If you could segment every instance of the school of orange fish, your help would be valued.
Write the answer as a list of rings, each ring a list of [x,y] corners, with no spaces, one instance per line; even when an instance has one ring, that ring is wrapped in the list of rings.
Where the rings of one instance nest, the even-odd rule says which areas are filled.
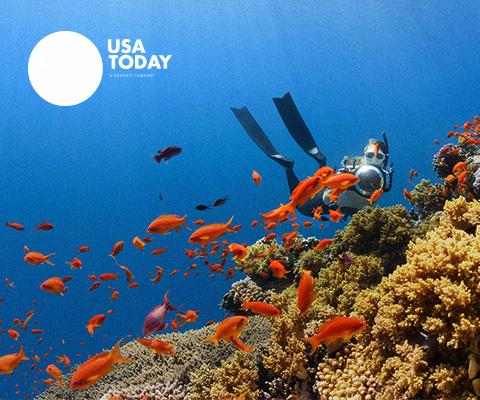
[[[300,225],[296,221],[296,207],[301,206],[309,199],[314,198],[321,190],[328,189],[331,200],[335,201],[344,192],[359,182],[358,178],[348,173],[336,173],[332,168],[325,166],[317,170],[312,176],[302,180],[291,194],[288,202],[266,213],[261,213],[261,224],[266,232],[265,241],[271,243],[278,235],[271,231],[281,224],[289,222],[293,230],[280,236],[286,252],[291,250]],[[197,227],[191,234],[187,242],[198,247],[185,249],[185,255],[190,259],[201,260],[211,273],[210,277],[222,274],[231,279],[240,266],[236,265],[226,268],[226,264],[229,257],[234,261],[244,259],[248,253],[247,245],[219,239],[230,233],[234,234],[241,229],[241,225],[234,225],[232,216],[226,223],[207,223],[203,220],[190,221]],[[365,320],[347,316],[336,316],[319,326],[315,335],[303,339],[309,344],[312,354],[322,344],[326,346],[329,352],[334,351],[338,346],[366,328]],[[80,390],[89,387],[113,370],[115,363],[130,363],[120,354],[121,337],[112,349],[91,357],[77,368],[68,384],[72,390]],[[190,309],[182,313],[168,301],[168,291],[162,303],[146,314],[143,332],[145,337],[166,329],[168,325],[167,318],[170,311],[179,311],[169,323],[174,331],[198,320],[198,312]],[[249,320],[248,316],[236,315],[227,317],[215,326],[215,334],[204,340],[217,346],[222,342],[231,343],[241,351],[251,351],[252,347],[245,344],[240,337]],[[92,282],[88,290],[93,291],[105,282],[118,280],[122,271],[130,289],[138,286],[130,269],[118,261],[126,242],[120,241],[113,245],[110,255],[119,271],[87,276]],[[163,235],[179,231],[182,227],[191,230],[187,225],[187,217],[174,214],[161,215],[151,222],[145,231],[151,235]],[[27,357],[21,342],[18,352],[0,356],[0,374],[12,374],[22,361],[32,361],[31,369],[39,369],[40,356],[33,351],[31,357]],[[298,310],[306,314],[315,298],[315,281],[309,270],[302,270],[298,288]],[[48,365],[44,372],[50,376],[43,381],[46,386],[55,383],[62,386],[64,370],[68,370],[72,364],[68,355],[56,355],[56,362]],[[283,311],[268,303],[243,299],[241,309],[268,318],[276,318]],[[476,117],[473,121],[465,124],[463,132],[452,132],[447,135],[475,145],[480,143],[480,118]],[[70,275],[64,278],[53,276],[40,284],[39,290],[62,296],[69,290],[66,284],[74,278]],[[136,340],[159,355],[166,356],[174,354],[174,345],[161,340],[141,337]],[[54,253],[44,254],[25,245],[23,260],[30,265],[53,264]],[[14,319],[12,329],[4,330],[14,342],[21,338],[35,312],[31,309],[24,319]],[[273,279],[284,279],[288,273],[282,260],[274,259],[268,254],[258,255],[269,259],[270,275]],[[445,181],[447,186],[455,180],[460,187],[466,178],[465,163],[458,163]],[[104,323],[109,312],[92,316],[84,326],[92,337]],[[329,218],[322,218],[321,211],[317,210],[312,217],[320,222],[319,229],[327,219],[336,223],[344,216],[339,209],[329,211]],[[142,252],[153,239],[149,236],[141,237],[135,236],[131,243]],[[150,280],[154,285],[162,279],[164,269],[157,266]],[[83,264],[80,257],[65,262],[74,270],[81,270]],[[320,251],[332,244],[332,239],[325,238],[318,241],[316,248]],[[23,232],[26,228],[18,222],[7,222],[6,227]],[[47,221],[37,226],[35,230],[50,231],[55,226]],[[260,185],[263,179],[257,171],[252,171],[253,184]],[[152,255],[160,255],[169,250],[165,246],[151,249]],[[109,286],[111,293],[110,301],[114,301],[121,295],[119,290]],[[384,192],[377,190],[371,195],[370,204],[375,203]],[[183,274],[187,276],[200,265],[195,261]],[[211,263],[208,258],[219,253],[221,262]],[[77,248],[80,254],[88,252],[90,246],[82,245]],[[43,329],[32,329],[30,333],[40,335],[39,343]],[[410,183],[418,174],[413,168],[410,172]],[[405,188],[404,197],[411,201],[411,193]],[[312,227],[312,222],[304,221],[303,228]],[[259,220],[251,223],[252,227],[260,226]],[[14,284],[6,279],[6,283],[14,289]],[[173,269],[169,275],[177,274],[179,270]],[[32,397],[35,393],[27,393],[24,398]],[[205,325],[211,325],[217,321],[210,320]],[[249,272],[247,265],[244,272]]]

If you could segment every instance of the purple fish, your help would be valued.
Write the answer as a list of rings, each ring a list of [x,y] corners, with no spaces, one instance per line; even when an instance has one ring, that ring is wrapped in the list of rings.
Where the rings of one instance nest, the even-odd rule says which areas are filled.
[[[160,163],[162,159],[166,161],[173,157],[178,155],[182,152],[182,148],[175,146],[170,146],[158,151],[157,150],[157,154],[152,155],[155,160],[158,163]]]
[[[143,328],[143,332],[144,336],[150,335],[158,331],[166,329],[168,325],[165,321],[167,314],[168,310],[176,310],[169,301],[167,296],[168,294],[168,290],[164,296],[164,302],[153,309],[147,316],[145,320]]]

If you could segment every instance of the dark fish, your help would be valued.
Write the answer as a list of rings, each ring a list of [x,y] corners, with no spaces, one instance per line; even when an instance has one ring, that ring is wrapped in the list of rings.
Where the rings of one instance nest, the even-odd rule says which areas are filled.
[[[158,163],[160,163],[162,159],[166,161],[173,157],[178,155],[182,152],[182,148],[175,146],[170,146],[165,148],[158,151],[157,150],[157,154],[152,155],[155,160]]]
[[[159,194],[158,198],[160,198],[158,199],[162,201],[164,198],[162,194]]]
[[[228,199],[228,195],[223,198],[218,199],[214,202],[213,206],[215,207],[219,207],[225,204]]]
[[[205,211],[211,209],[211,207],[209,206],[200,204],[195,207],[196,210],[201,211]]]

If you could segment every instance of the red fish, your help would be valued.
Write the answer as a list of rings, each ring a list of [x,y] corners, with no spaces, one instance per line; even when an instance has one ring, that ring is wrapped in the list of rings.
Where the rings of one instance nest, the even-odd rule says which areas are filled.
[[[38,230],[49,231],[53,229],[54,229],[54,225],[48,222],[43,222],[35,228],[38,232]]]
[[[114,244],[111,254],[110,252],[110,256],[112,257],[116,257],[122,250],[124,246],[124,241],[119,241]]]
[[[20,344],[20,349],[18,353],[9,354],[0,356],[0,374],[12,374],[19,365],[21,361],[30,359],[26,356],[23,349],[23,344]]]
[[[78,250],[80,253],[85,253],[89,251],[90,250],[89,246],[83,245],[84,246],[80,246],[79,245]]]
[[[214,335],[206,338],[205,341],[213,343],[216,347],[222,339],[226,343],[230,342],[229,341],[242,351],[252,351],[252,347],[246,345],[241,341],[240,341],[239,337],[250,320],[245,316],[231,316],[233,317],[228,317],[216,326]]]
[[[21,224],[14,222],[6,222],[5,224],[6,226],[18,231],[22,231],[25,230],[24,226]]]
[[[329,246],[333,243],[333,240],[331,239],[322,239],[316,244],[315,249],[320,250],[324,249]]]
[[[144,346],[145,346],[151,349],[155,354],[160,355],[171,355],[175,354],[174,351],[174,345],[170,343],[165,342],[159,339],[153,340],[141,338],[137,338],[137,341]]]
[[[383,193],[383,190],[381,189],[376,189],[372,194],[368,200],[370,204],[371,205],[379,199]]]
[[[82,261],[79,258],[75,257],[74,257],[72,261],[67,261],[66,264],[69,264],[72,270],[73,269],[81,269],[83,265]]]
[[[270,263],[269,267],[272,272],[273,276],[277,278],[286,278],[286,274],[290,273],[288,272],[287,272],[284,265],[278,260],[272,260]]]
[[[40,286],[41,289],[48,292],[59,295],[63,295],[67,292],[68,288],[64,285],[64,280],[59,277],[53,277],[44,281]]]
[[[146,231],[151,234],[167,234],[174,229],[177,233],[182,226],[188,228],[186,224],[186,214],[182,218],[178,215],[174,214],[167,214],[165,215],[161,215],[151,222]]]
[[[205,245],[213,241],[218,238],[224,236],[228,232],[235,233],[236,231],[232,229],[231,224],[233,220],[233,215],[226,224],[218,223],[206,225],[199,228],[193,232],[189,239],[189,243],[196,244],[200,244]]]
[[[325,344],[329,353],[336,351],[340,345],[349,340],[355,335],[362,332],[367,326],[366,322],[364,320],[353,317],[341,316],[337,316],[318,326],[317,333],[313,336],[303,340],[311,345],[311,350],[310,354],[314,353],[320,344]]]
[[[153,249],[151,253],[153,255],[160,255],[165,253],[168,249],[169,248],[161,247],[159,248]]]
[[[86,326],[88,332],[92,337],[94,333],[94,330],[102,326],[105,320],[106,316],[103,314],[98,314],[91,317]]]
[[[330,221],[337,223],[341,220],[340,219],[345,215],[341,213],[339,208],[336,210],[329,210]]]
[[[24,261],[32,265],[38,265],[46,263],[50,265],[54,265],[49,258],[55,254],[56,253],[52,253],[45,255],[39,252],[30,251],[28,247],[25,244],[24,249],[25,254],[24,259]]]
[[[111,372],[113,369],[113,364],[118,363],[130,363],[131,361],[122,357],[120,350],[120,344],[123,339],[120,339],[115,345],[111,352],[106,351],[91,358],[77,368],[70,381],[70,388],[74,390],[83,389],[87,388],[91,386],[104,376]]]
[[[302,269],[301,273],[302,273],[299,283],[297,291],[297,304],[300,311],[304,314],[306,313],[316,297],[314,287],[315,283],[314,279],[311,274],[311,271]]]
[[[262,178],[261,176],[257,171],[253,170],[252,175],[253,182],[257,185],[261,184]]]
[[[281,315],[282,311],[276,307],[270,304],[263,302],[258,301],[254,301],[250,302],[242,299],[242,306],[239,310],[248,310],[256,314],[262,315],[267,318],[273,318]]]

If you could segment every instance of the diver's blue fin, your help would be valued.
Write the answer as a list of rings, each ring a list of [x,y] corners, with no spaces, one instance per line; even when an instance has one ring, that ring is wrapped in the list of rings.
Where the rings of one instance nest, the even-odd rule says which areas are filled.
[[[320,166],[326,165],[326,158],[319,149],[312,135],[297,108],[289,92],[287,92],[282,98],[273,98],[276,107],[285,125],[293,138],[305,152],[315,160],[317,161]]]
[[[285,168],[289,169],[293,168],[294,162],[281,155],[275,148],[260,126],[246,107],[238,108],[232,108],[231,109],[234,114],[247,133],[262,151],[269,157]]]

